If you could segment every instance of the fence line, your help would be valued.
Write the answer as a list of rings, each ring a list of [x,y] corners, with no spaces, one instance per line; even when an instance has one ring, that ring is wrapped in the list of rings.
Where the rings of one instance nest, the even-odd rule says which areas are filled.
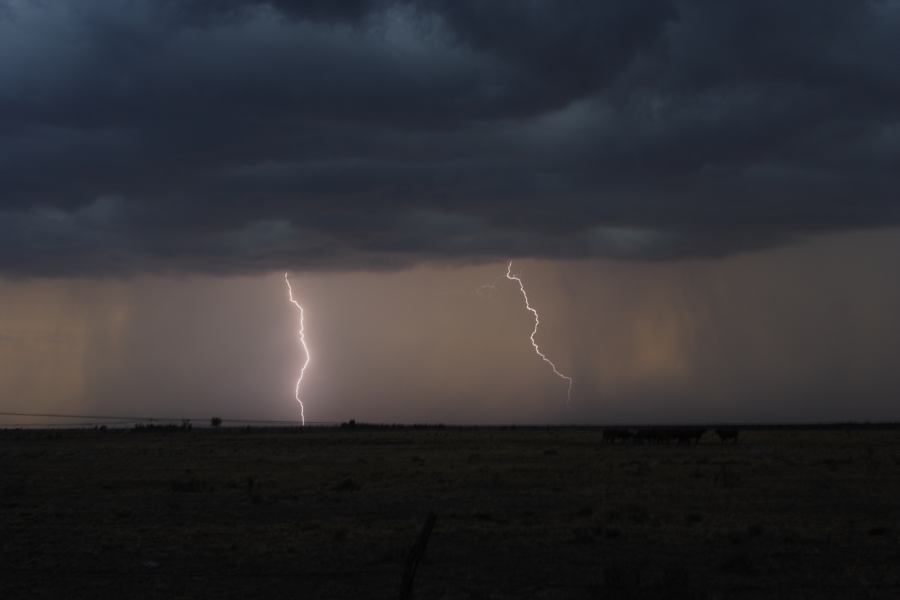
[[[165,417],[94,415],[65,414],[55,413],[0,412],[0,416],[40,418],[88,419],[93,420],[119,421],[125,423],[150,422],[179,422],[187,421],[200,423],[208,421],[213,417],[194,418],[178,417]],[[300,420],[249,419],[221,418],[221,422],[226,423],[255,424],[292,425],[300,426]],[[326,421],[306,421],[311,425],[334,425],[339,423]]]

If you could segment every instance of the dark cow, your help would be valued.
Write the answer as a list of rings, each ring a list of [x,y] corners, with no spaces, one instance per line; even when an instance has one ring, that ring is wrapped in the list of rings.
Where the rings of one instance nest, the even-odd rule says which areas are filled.
[[[685,427],[672,431],[673,435],[679,444],[684,445],[697,444],[705,432],[706,430],[700,427]]]
[[[652,443],[652,430],[643,428],[635,430],[633,437],[633,442],[636,444]]]
[[[723,443],[727,441],[731,441],[732,443],[736,443],[738,439],[739,431],[737,428],[717,428],[715,431],[720,439],[721,443]]]
[[[671,432],[662,428],[652,427],[650,428],[642,428],[637,430],[634,435],[634,442],[640,444],[662,444],[672,440]]]

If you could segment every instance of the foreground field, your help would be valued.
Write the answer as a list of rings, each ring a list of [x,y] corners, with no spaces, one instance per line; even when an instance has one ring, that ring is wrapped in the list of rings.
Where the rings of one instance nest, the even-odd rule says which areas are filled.
[[[363,430],[356,428],[278,432],[228,429],[185,432],[0,432],[0,598],[396,598],[406,556],[428,511],[439,516],[416,579],[415,598],[895,598],[900,596],[900,431],[743,431],[738,444],[721,444],[708,433],[697,446],[602,444],[600,431],[569,429],[529,430]]]

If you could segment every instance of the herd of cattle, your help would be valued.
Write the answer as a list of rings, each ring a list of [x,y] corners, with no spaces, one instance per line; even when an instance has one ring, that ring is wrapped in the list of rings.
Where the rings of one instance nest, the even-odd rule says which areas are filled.
[[[630,442],[636,444],[658,444],[675,443],[686,445],[698,443],[708,429],[701,427],[660,427],[638,428],[613,427],[603,429],[602,434],[603,443]],[[735,428],[715,428],[714,432],[722,443],[728,441],[736,443],[738,439],[739,430]]]

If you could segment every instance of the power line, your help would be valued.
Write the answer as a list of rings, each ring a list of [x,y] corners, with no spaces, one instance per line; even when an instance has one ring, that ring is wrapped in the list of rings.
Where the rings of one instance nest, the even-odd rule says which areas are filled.
[[[206,421],[210,418],[187,418],[183,417],[171,418],[164,417],[93,415],[65,414],[53,413],[0,412],[0,416],[7,416],[41,418],[93,419],[98,420],[107,420],[131,422],[156,421],[171,421],[175,422],[188,421]],[[284,425],[300,425],[296,420],[274,420],[222,418],[220,422],[227,423],[277,424]],[[333,422],[321,421],[309,422],[311,424],[333,424]]]

